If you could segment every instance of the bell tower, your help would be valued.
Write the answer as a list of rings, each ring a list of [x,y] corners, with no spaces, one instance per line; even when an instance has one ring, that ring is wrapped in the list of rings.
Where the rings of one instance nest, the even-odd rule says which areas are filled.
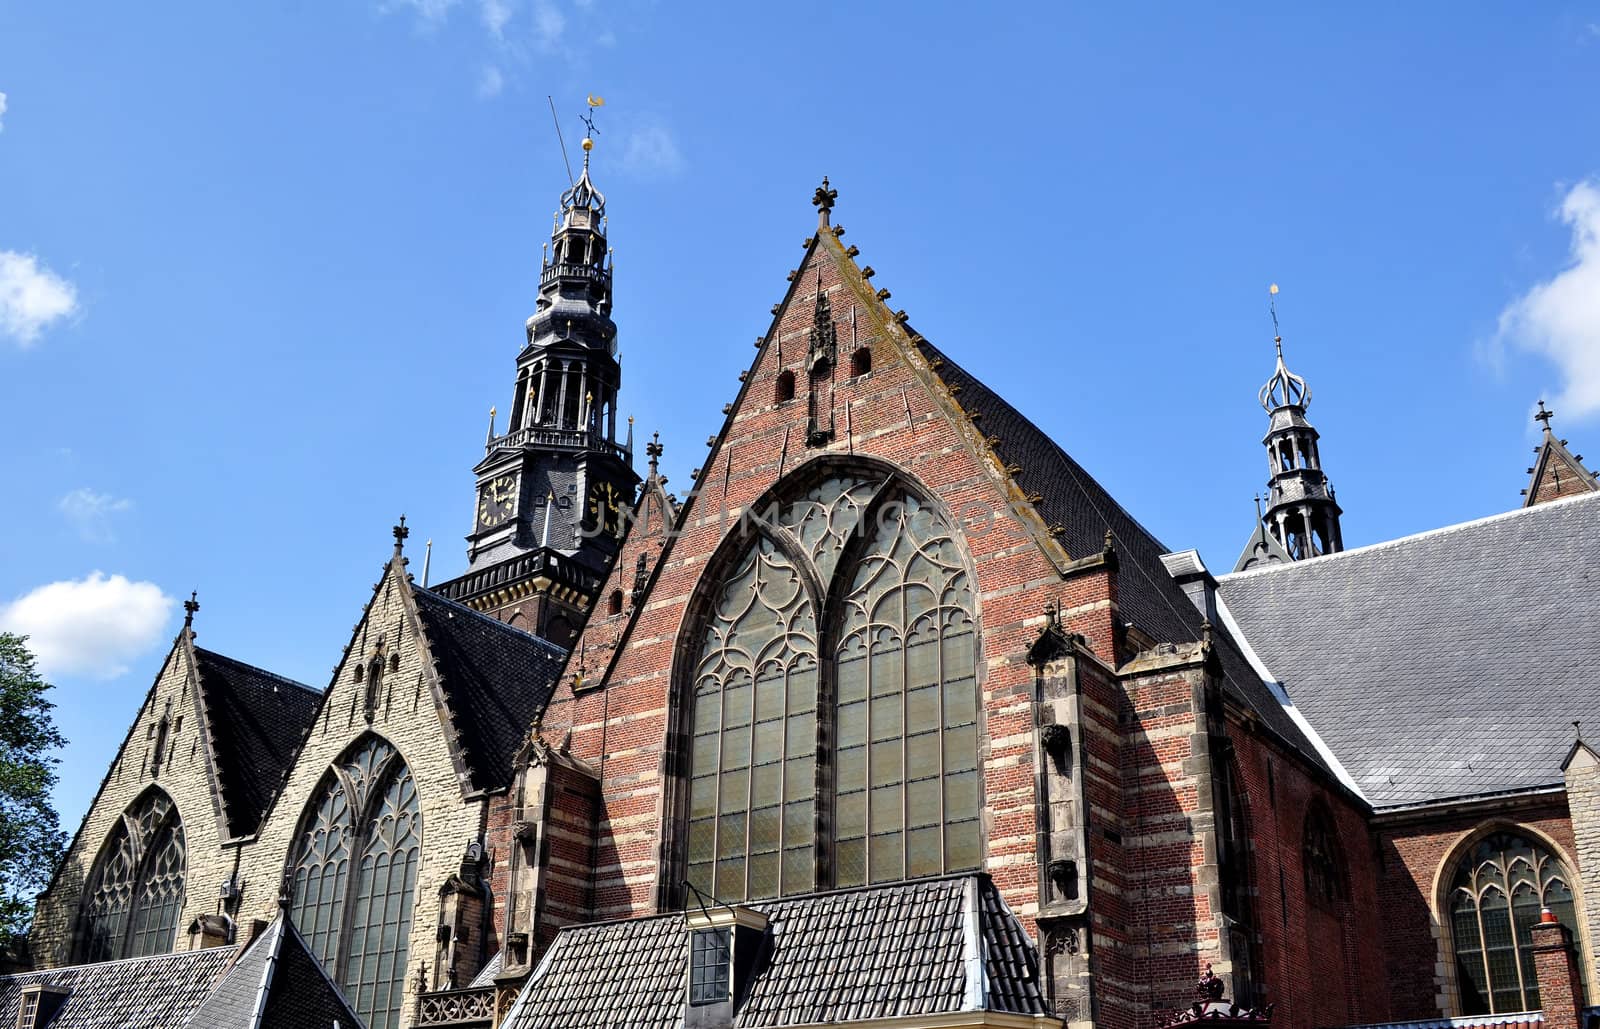
[[[619,442],[617,405],[621,374],[612,309],[613,263],[607,240],[606,199],[591,180],[590,158],[594,145],[592,135],[583,139],[583,173],[563,194],[541,265],[536,310],[525,324],[525,342],[518,355],[508,421],[501,432],[492,408],[484,455],[475,466],[476,488],[472,528],[467,536],[469,567],[465,575],[435,587],[442,593],[568,647],[609,570],[640,477],[632,469],[632,424]]]
[[[1268,430],[1262,441],[1268,453],[1269,473],[1266,508],[1236,571],[1255,564],[1246,560],[1254,554],[1258,560],[1302,560],[1343,550],[1339,505],[1320,463],[1319,434],[1305,416],[1313,394],[1305,379],[1287,370],[1275,310],[1275,298],[1272,308],[1276,362],[1274,373],[1258,392],[1259,401],[1270,417]],[[1270,293],[1275,297],[1279,287],[1273,285]]]

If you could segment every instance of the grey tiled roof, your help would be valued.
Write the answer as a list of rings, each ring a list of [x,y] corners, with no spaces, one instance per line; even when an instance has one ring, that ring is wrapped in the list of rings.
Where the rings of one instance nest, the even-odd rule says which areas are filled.
[[[1330,556],[1222,577],[1219,592],[1255,651],[1376,807],[1557,785],[1576,719],[1600,725],[1600,496],[1591,494]]]
[[[70,992],[48,1024],[48,1029],[172,1029],[183,1024],[213,991],[235,949],[222,947],[159,956],[68,967],[0,977],[0,1026],[14,1027],[24,987],[38,983],[64,987]]]
[[[1120,564],[1117,580],[1120,615],[1157,641],[1175,643],[1199,641],[1203,617],[1168,574],[1160,559],[1168,549],[1123,509],[1113,497],[1067,453],[1022,414],[923,338],[917,346],[969,416],[976,417],[981,432],[995,441],[994,448],[1004,462],[1019,466],[1016,479],[1025,490],[1042,496],[1035,506],[1046,523],[1063,527],[1058,539],[1073,559],[1100,553],[1107,530],[1112,534]],[[1255,672],[1241,651],[1219,625],[1214,634],[1227,692],[1315,765],[1325,766],[1321,756]]]
[[[304,940],[293,926],[279,917],[229,967],[214,992],[184,1024],[193,1029],[327,1029],[334,1025],[362,1029],[363,1023],[308,949]],[[258,1010],[262,1013],[259,1023],[255,1019]]]
[[[776,1027],[977,1010],[1045,1014],[1035,951],[987,876],[977,874],[906,882],[750,904],[769,917],[768,944],[736,1006],[734,1027]],[[683,1024],[690,939],[681,913],[563,929],[534,973],[505,1023],[508,1029],[672,1029]]]
[[[218,776],[229,835],[238,838],[255,832],[315,716],[322,694],[307,686],[197,646],[194,650],[202,697],[215,746]]]
[[[566,660],[566,651],[546,641],[428,590],[417,588],[413,594],[471,775],[474,788],[493,791],[509,784],[515,752],[537,716],[544,710]]]

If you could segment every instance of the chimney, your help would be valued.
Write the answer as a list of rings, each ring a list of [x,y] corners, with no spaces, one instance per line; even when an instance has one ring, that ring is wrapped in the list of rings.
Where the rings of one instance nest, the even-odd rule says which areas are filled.
[[[1549,908],[1544,908],[1539,921],[1530,928],[1535,970],[1544,1017],[1543,1029],[1578,1029],[1583,1024],[1581,979],[1571,933]]]
[[[763,913],[747,907],[723,905],[713,909],[685,913],[685,922],[691,948],[684,1029],[732,1029],[736,1006],[747,987],[767,941],[768,917]]]

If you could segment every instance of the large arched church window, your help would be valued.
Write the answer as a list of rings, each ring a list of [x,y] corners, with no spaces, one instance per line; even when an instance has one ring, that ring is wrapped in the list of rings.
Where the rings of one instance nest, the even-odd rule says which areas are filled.
[[[691,885],[723,901],[737,901],[978,868],[981,862],[977,752],[976,624],[970,577],[952,526],[916,489],[892,476],[839,473],[773,506],[735,536],[744,546],[719,577],[688,653],[694,656],[690,705],[687,876]]]
[[[166,794],[152,788],[121,815],[90,874],[78,921],[78,961],[92,962],[165,953],[171,951],[183,903],[186,854],[182,824],[175,806]]]
[[[1545,847],[1520,834],[1504,831],[1490,834],[1470,847],[1455,865],[1446,904],[1451,929],[1462,1015],[1533,1010],[1541,1008],[1531,944],[1531,928],[1539,921],[1542,908],[1548,908],[1578,938],[1570,876],[1560,861]]]
[[[291,860],[292,917],[314,952],[350,998],[356,1010],[372,1029],[390,1029],[399,1023],[421,841],[422,823],[414,779],[397,751],[383,739],[369,736],[332,767],[309,804]]]

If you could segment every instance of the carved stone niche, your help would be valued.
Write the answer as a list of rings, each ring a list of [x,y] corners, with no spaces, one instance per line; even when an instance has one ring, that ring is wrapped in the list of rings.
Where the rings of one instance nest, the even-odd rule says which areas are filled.
[[[1086,927],[1075,920],[1041,919],[1040,926],[1043,941],[1044,981],[1051,1010],[1058,1017],[1069,1022],[1087,1021],[1093,1016],[1092,989],[1085,943]]]

